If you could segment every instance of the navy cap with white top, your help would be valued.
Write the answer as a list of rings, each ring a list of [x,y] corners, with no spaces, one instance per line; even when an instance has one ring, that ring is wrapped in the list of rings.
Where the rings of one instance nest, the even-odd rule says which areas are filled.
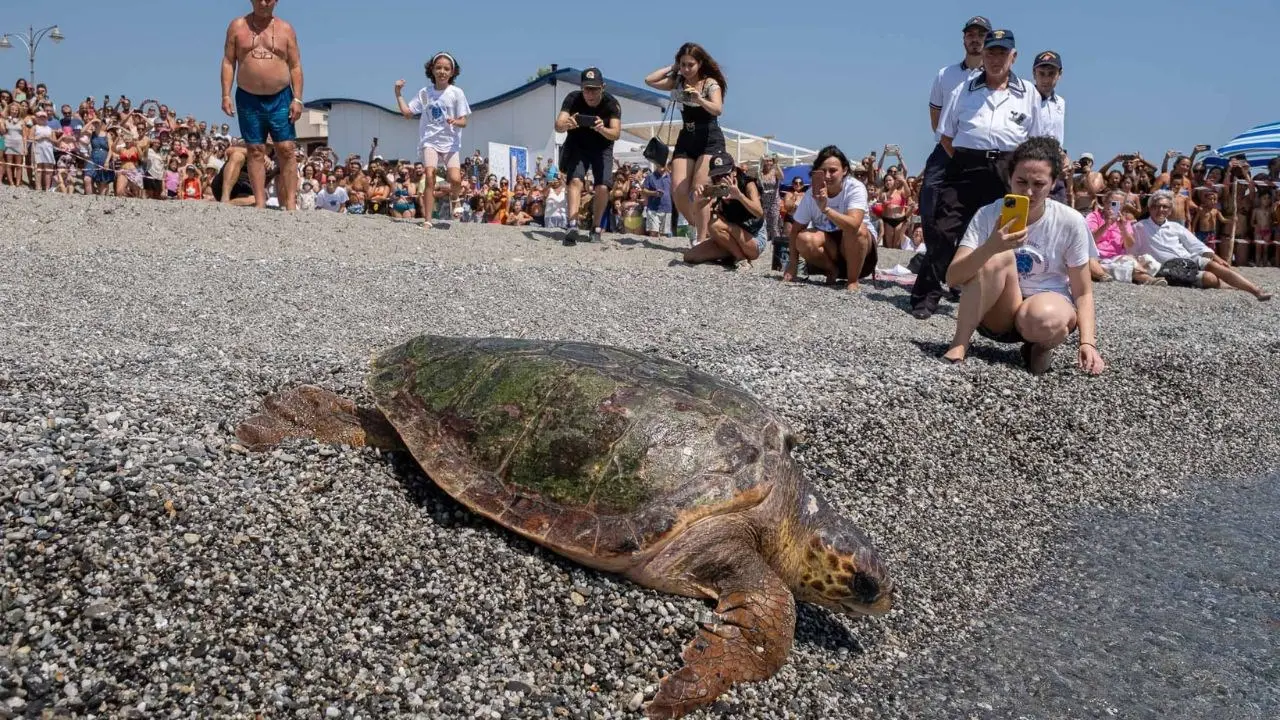
[[[988,33],[983,48],[1000,47],[1012,50],[1016,48],[1014,35],[1012,31],[1005,29],[997,29]]]
[[[1033,67],[1038,67],[1048,65],[1062,70],[1061,56],[1055,51],[1048,50],[1038,54]]]
[[[604,82],[602,74],[598,68],[590,67],[581,72],[581,79],[580,83],[583,88],[599,88],[604,86]]]
[[[986,17],[980,16],[972,16],[965,24],[963,29],[967,30],[971,27],[979,27],[985,30],[990,31],[992,28],[990,21]]]

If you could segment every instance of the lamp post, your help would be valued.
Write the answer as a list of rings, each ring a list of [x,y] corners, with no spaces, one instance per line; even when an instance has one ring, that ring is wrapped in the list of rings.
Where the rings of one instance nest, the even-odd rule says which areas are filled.
[[[58,26],[54,25],[37,31],[29,25],[28,31],[25,35],[16,33],[6,33],[0,36],[0,50],[10,49],[14,46],[9,38],[15,38],[21,41],[28,49],[30,75],[29,80],[33,93],[36,82],[34,70],[36,51],[40,43],[46,36],[55,43],[61,42],[65,37],[61,32]]]

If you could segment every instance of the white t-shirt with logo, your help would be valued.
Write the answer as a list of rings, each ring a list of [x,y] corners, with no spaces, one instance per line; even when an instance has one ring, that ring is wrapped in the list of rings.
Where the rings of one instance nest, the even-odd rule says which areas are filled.
[[[315,195],[315,207],[318,209],[339,212],[342,207],[348,202],[349,198],[348,194],[345,188],[339,186],[331,193],[325,188]]]
[[[447,120],[451,118],[460,118],[469,115],[471,111],[463,91],[455,85],[450,85],[442,91],[436,90],[434,86],[423,87],[408,104],[411,112],[420,115],[420,148],[431,148],[439,152],[456,152],[461,150],[461,128],[449,125]]]
[[[1029,226],[1024,246],[1028,252],[1016,252],[1020,287],[1024,298],[1040,292],[1057,292],[1071,298],[1070,282],[1066,270],[1087,264],[1091,255],[1092,237],[1084,217],[1071,206],[1046,199],[1044,215]],[[972,219],[961,241],[960,246],[976,249],[986,242],[997,226],[1003,203],[1003,198],[981,208]]]
[[[865,185],[851,176],[846,176],[839,194],[828,198],[827,205],[844,216],[858,208],[864,212],[864,224],[866,224],[866,213],[868,209],[868,198]],[[812,196],[812,188],[805,193],[794,214],[795,221],[801,225],[808,226],[828,232],[838,231],[839,227],[825,215]]]

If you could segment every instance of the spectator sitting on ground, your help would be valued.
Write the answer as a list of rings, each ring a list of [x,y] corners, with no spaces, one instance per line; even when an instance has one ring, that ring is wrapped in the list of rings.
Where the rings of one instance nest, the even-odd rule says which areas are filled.
[[[346,214],[349,201],[349,196],[345,188],[339,185],[335,175],[329,175],[323,188],[316,196],[316,209],[342,214]]]
[[[1133,264],[1132,283],[1142,285],[1163,285],[1168,283],[1161,278],[1154,278],[1126,252],[1133,242],[1133,225],[1137,210],[1124,204],[1125,194],[1121,189],[1108,192],[1102,203],[1086,217],[1086,223],[1092,235],[1097,251],[1097,258],[1090,259],[1090,274],[1095,283],[1113,280],[1120,264]]]
[[[545,228],[567,229],[567,200],[563,180],[558,176],[550,179],[544,207]]]
[[[800,257],[804,259],[807,267],[825,273],[828,284],[834,284],[842,277],[847,279],[847,290],[859,290],[858,280],[873,275],[877,259],[875,243],[866,223],[868,207],[866,186],[850,175],[851,168],[848,159],[838,147],[830,145],[819,152],[812,166],[811,185],[795,209],[789,234],[791,249],[782,279],[787,282],[795,280]]]
[[[1224,283],[1253,295],[1260,301],[1271,300],[1271,294],[1265,292],[1234,270],[1199,240],[1185,226],[1169,220],[1174,204],[1174,194],[1167,190],[1159,190],[1152,194],[1148,203],[1150,217],[1136,224],[1131,252],[1136,255],[1149,254],[1161,265],[1155,276],[1165,278],[1172,287],[1218,288]]]
[[[1022,356],[1032,374],[1042,374],[1049,368],[1053,350],[1079,329],[1078,366],[1089,374],[1098,375],[1106,367],[1096,346],[1094,300],[1089,269],[1091,237],[1084,219],[1077,211],[1048,197],[1063,170],[1060,144],[1051,137],[1032,137],[1013,150],[1009,160],[1010,192],[1031,198],[1026,229],[1011,232],[1013,221],[999,227],[1003,198],[981,208],[971,220],[947,272],[946,283],[962,289],[953,340],[943,359],[957,365],[965,360],[974,330],[997,342],[1022,343]]]
[[[735,168],[732,156],[720,150],[711,159],[709,173],[711,184],[695,187],[696,212],[709,206],[712,219],[708,227],[708,238],[686,251],[683,256],[685,262],[691,264],[713,261],[727,260],[735,266],[742,261],[751,262],[759,257],[767,241],[764,225],[764,213],[758,181]]]
[[[244,146],[236,146],[228,149],[227,161],[210,182],[210,190],[214,199],[225,204],[242,207],[246,207],[256,205],[253,186],[250,180],[247,165],[250,150]],[[280,168],[274,161],[275,145],[266,145],[264,152],[266,167],[265,181],[269,184],[280,172]],[[235,180],[228,181],[228,177]]]

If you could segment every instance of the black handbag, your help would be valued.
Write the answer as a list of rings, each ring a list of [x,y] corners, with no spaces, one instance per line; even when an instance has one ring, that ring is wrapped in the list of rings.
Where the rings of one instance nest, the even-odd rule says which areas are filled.
[[[659,126],[659,130],[647,143],[642,154],[648,160],[660,166],[667,166],[670,155],[670,150],[666,143],[660,139],[666,129],[669,129],[674,119],[676,101],[672,100],[668,107],[664,124]]]

